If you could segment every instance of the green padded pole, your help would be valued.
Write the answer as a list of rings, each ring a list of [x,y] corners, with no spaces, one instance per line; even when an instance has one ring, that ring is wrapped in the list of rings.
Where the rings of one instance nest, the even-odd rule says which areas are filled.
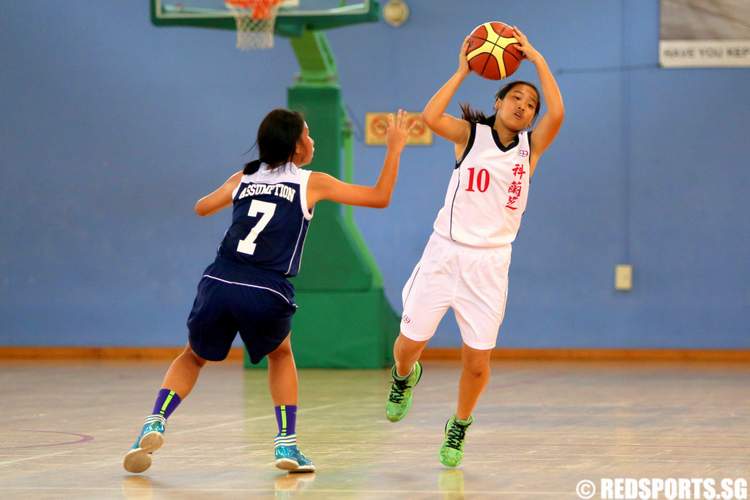
[[[383,279],[376,262],[365,242],[355,222],[354,217],[353,206],[347,205],[343,207],[343,220],[345,229],[351,233],[354,238],[356,244],[361,250],[363,256],[372,271],[373,286],[383,288]],[[343,136],[344,156],[344,171],[343,180],[352,184],[354,176],[354,150],[352,125],[342,107],[342,114],[344,122]]]
[[[323,32],[304,30],[301,36],[290,39],[293,50],[300,66],[301,72],[298,78],[298,84],[307,85],[327,85],[334,84],[338,89],[338,75],[334,58],[326,37]]]

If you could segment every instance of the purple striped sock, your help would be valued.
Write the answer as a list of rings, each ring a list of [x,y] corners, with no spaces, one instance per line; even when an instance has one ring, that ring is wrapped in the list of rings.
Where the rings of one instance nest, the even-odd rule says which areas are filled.
[[[275,411],[278,429],[279,431],[278,436],[287,436],[295,434],[296,417],[297,405],[281,405],[275,407]]]
[[[157,415],[162,415],[166,420],[170,416],[180,403],[181,399],[177,393],[169,389],[163,388],[159,392],[157,396],[152,414]]]

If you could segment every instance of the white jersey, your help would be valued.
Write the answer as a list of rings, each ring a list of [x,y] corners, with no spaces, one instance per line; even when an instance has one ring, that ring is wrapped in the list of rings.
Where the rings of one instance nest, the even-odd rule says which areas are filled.
[[[449,184],[444,205],[439,212],[434,224],[434,231],[441,236],[462,244],[477,247],[497,247],[512,243],[517,235],[526,206],[529,188],[530,150],[528,132],[520,132],[515,141],[507,147],[503,146],[493,127],[472,123],[470,135],[463,157],[456,165]]]

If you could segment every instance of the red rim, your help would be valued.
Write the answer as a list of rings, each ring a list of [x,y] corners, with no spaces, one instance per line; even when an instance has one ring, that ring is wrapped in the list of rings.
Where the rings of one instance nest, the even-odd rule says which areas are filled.
[[[263,8],[268,8],[272,7],[281,2],[281,0],[226,0],[225,4],[230,7],[242,9],[250,9],[258,7]]]

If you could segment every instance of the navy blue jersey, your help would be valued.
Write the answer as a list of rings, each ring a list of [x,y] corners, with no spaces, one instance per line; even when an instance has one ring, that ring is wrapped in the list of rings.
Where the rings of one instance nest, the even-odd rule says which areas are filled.
[[[301,169],[292,163],[272,169],[263,163],[254,174],[243,175],[233,194],[233,220],[218,249],[218,256],[238,264],[279,273],[288,277],[295,276],[299,271],[302,252],[308,226],[312,216],[307,206],[306,193],[310,171]]]

